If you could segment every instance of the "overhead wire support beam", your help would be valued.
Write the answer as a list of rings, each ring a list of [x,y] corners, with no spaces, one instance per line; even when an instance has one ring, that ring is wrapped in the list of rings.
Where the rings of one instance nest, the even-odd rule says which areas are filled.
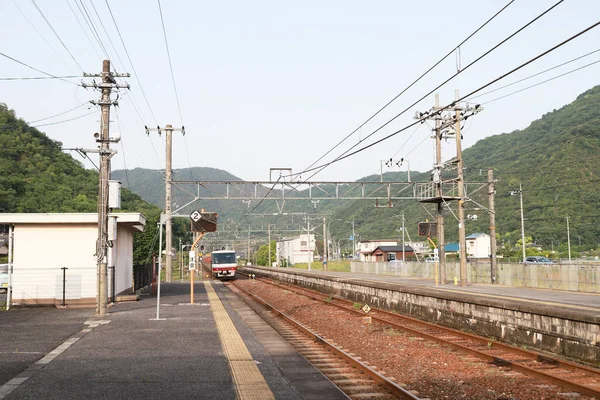
[[[389,200],[419,200],[423,194],[428,192],[427,188],[431,186],[432,182],[381,182],[377,181],[369,182],[342,182],[320,181],[316,182],[296,181],[281,182],[261,181],[172,181],[173,184],[182,189],[187,185],[195,185],[197,189],[195,195],[195,200],[223,199],[234,200],[345,200],[373,200],[385,198]],[[487,184],[487,182],[471,182],[470,184],[478,186]],[[270,194],[269,187],[274,187]]]

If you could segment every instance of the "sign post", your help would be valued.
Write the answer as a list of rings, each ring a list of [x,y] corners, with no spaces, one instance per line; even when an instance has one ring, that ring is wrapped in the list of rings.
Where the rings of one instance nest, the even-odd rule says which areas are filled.
[[[201,211],[195,210],[190,214],[191,226],[191,231],[200,233],[190,248],[195,249],[199,242],[206,232],[215,232],[217,229],[217,224],[218,214],[213,212],[206,212],[202,209]],[[195,257],[195,251],[190,251],[190,261],[189,265],[190,275],[190,300],[191,304],[194,304],[194,276],[197,261]],[[200,267],[200,271],[202,274],[202,267]]]

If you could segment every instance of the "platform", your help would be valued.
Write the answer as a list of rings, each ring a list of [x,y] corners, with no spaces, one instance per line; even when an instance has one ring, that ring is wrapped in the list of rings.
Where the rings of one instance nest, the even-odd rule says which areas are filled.
[[[109,309],[110,314],[101,318],[94,317],[92,309],[16,309],[0,313],[2,332],[0,344],[0,399],[66,399],[70,398],[111,399],[185,398],[208,399],[347,399],[345,395],[289,345],[242,301],[219,281],[195,283],[195,302],[190,304],[189,283],[162,284],[159,320],[156,316],[156,296],[142,296],[141,301],[118,304]]]
[[[396,311],[428,321],[523,346],[535,348],[572,358],[595,363],[600,359],[600,294],[479,284],[473,284],[463,287],[448,283],[437,286],[433,280],[382,275],[342,272],[308,271],[304,269],[256,267],[245,267],[259,276],[268,276],[276,279],[356,301]]]

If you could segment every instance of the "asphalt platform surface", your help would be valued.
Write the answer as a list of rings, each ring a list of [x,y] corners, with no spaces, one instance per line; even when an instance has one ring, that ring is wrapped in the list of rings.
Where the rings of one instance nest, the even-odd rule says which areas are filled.
[[[19,308],[0,312],[0,399],[237,399],[227,359],[222,350],[219,337],[203,283],[199,282],[194,285],[195,303],[190,305],[190,283],[162,284],[160,314],[157,321],[157,296],[146,295],[136,302],[119,303],[109,308],[109,316],[96,317],[93,309]],[[215,282],[214,287],[233,322],[274,394],[277,399],[342,399],[347,398],[338,389],[289,346],[220,282]],[[40,361],[53,356],[52,350],[70,342],[74,342],[47,364],[39,365]]]

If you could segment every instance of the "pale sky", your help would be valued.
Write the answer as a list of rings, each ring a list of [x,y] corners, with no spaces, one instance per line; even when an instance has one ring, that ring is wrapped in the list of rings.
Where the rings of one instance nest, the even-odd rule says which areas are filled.
[[[121,132],[122,142],[114,146],[119,152],[112,161],[112,169],[164,168],[165,141],[154,133],[147,137],[142,126],[186,125],[186,137],[174,133],[174,168],[200,166],[224,169],[244,180],[267,180],[271,167],[287,167],[298,173],[313,163],[501,8],[509,0],[416,1],[304,1],[295,3],[278,1],[161,1],[183,121],[177,109],[157,1],[108,0],[138,76],[125,79],[131,86],[131,91],[121,91],[117,118],[113,110],[111,130]],[[113,24],[105,0],[0,0],[0,52],[53,75],[82,75],[76,60],[87,73],[100,73],[104,55],[79,10],[88,11],[117,71],[134,73]],[[566,0],[545,16],[439,90],[442,105],[454,99],[454,89],[466,94],[598,21],[600,14],[600,0]],[[464,136],[464,148],[487,136],[524,128],[533,120],[574,100],[578,94],[600,83],[600,63],[485,106],[485,110],[469,121]],[[348,181],[379,172],[381,159],[407,159],[412,170],[426,171],[432,167],[434,152],[426,124],[417,131],[411,129],[344,161],[331,165],[311,180]],[[0,99],[27,121],[34,121],[71,109],[84,102],[100,98],[97,92],[57,80],[0,81]],[[517,0],[460,49],[462,68],[556,2],[543,0]],[[331,160],[456,72],[458,58],[453,55],[318,164]],[[492,87],[505,85],[600,48],[600,26]],[[99,130],[99,112],[70,122],[38,127],[51,138],[62,142],[64,147],[96,148],[93,133]],[[481,103],[599,60],[600,52],[476,100]],[[434,101],[433,94],[372,137],[378,139],[413,122],[414,111],[430,109]],[[0,78],[43,76],[0,55]],[[39,124],[62,121],[91,112],[84,106]],[[37,4],[74,58],[66,51],[36,8]],[[444,158],[452,158],[453,142],[444,148]],[[154,114],[154,119],[142,93],[142,88]],[[92,4],[103,20],[103,30]],[[116,52],[103,31],[107,30]],[[78,84],[82,79],[67,79]]]

